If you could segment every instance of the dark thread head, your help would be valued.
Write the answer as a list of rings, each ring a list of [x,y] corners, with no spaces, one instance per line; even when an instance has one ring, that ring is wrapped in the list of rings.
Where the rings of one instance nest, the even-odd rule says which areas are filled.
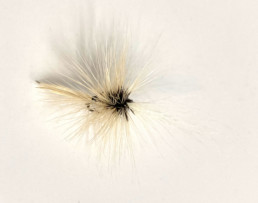
[[[93,96],[92,99],[93,102],[100,102],[104,104],[105,104],[106,108],[109,109],[113,109],[120,115],[124,116],[128,122],[128,114],[130,110],[133,114],[134,113],[132,109],[130,108],[128,104],[131,103],[133,103],[133,100],[129,99],[129,95],[131,94],[122,88],[119,88],[115,91],[111,91],[105,94],[101,94],[107,98],[107,101],[103,101],[96,96]],[[93,112],[94,110],[91,106],[90,104],[86,104],[89,111]]]

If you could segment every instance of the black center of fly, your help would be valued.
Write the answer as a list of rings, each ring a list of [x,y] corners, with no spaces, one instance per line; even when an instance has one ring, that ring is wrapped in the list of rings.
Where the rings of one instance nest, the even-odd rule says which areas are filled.
[[[100,100],[97,96],[93,96],[92,99],[92,101],[96,102],[100,102],[104,104],[105,105],[107,109],[114,109],[116,113],[125,117],[128,122],[128,116],[129,110],[133,113],[134,113],[132,109],[130,108],[128,104],[131,103],[133,103],[133,100],[129,99],[129,97],[130,93],[129,93],[122,88],[119,88],[118,90],[110,92],[102,95],[107,98],[106,99],[105,101]],[[90,104],[87,104],[87,108],[92,112],[95,110],[91,108],[90,109]]]

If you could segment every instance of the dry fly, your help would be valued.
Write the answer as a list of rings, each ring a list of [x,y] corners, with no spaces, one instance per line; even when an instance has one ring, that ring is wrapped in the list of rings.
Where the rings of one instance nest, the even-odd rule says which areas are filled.
[[[158,72],[150,66],[150,60],[144,60],[148,57],[144,56],[145,51],[138,48],[133,42],[130,32],[126,29],[115,28],[115,26],[111,26],[103,31],[103,26],[93,28],[90,34],[80,31],[75,48],[70,50],[61,48],[59,54],[63,56],[60,61],[62,64],[60,69],[55,73],[51,73],[55,79],[46,78],[37,81],[38,87],[47,93],[49,101],[55,102],[55,105],[68,112],[64,115],[69,117],[69,126],[75,130],[68,133],[72,138],[84,137],[86,141],[89,145],[97,150],[97,154],[103,155],[108,159],[115,159],[119,158],[124,154],[128,154],[133,158],[133,149],[141,139],[146,139],[143,137],[153,137],[162,133],[154,127],[160,122],[161,113],[153,109],[151,103],[148,98],[148,92],[152,91],[149,85],[154,79]]]

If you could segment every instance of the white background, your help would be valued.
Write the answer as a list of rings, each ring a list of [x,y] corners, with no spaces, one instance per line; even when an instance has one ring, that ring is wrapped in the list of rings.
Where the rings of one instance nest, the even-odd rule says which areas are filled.
[[[205,203],[209,202],[224,203],[253,203],[258,202],[258,44],[258,0],[125,0],[95,1],[95,7],[107,13],[115,12],[124,14],[128,19],[140,19],[142,23],[152,28],[145,31],[150,35],[162,31],[160,46],[163,63],[166,64],[168,75],[163,80],[170,85],[169,94],[177,99],[183,109],[180,118],[190,118],[191,129],[186,127],[185,133],[179,136],[180,143],[170,143],[173,147],[160,153],[156,151],[143,151],[136,161],[137,170],[133,171],[125,165],[115,169],[112,174],[88,161],[84,153],[61,139],[60,132],[51,122],[46,122],[47,116],[36,98],[34,79],[39,70],[43,72],[50,54],[49,49],[49,36],[59,25],[70,19],[71,15],[80,4],[75,1],[5,0],[0,0],[0,203],[28,203],[33,202],[44,203],[129,202],[135,203],[148,202]]]

